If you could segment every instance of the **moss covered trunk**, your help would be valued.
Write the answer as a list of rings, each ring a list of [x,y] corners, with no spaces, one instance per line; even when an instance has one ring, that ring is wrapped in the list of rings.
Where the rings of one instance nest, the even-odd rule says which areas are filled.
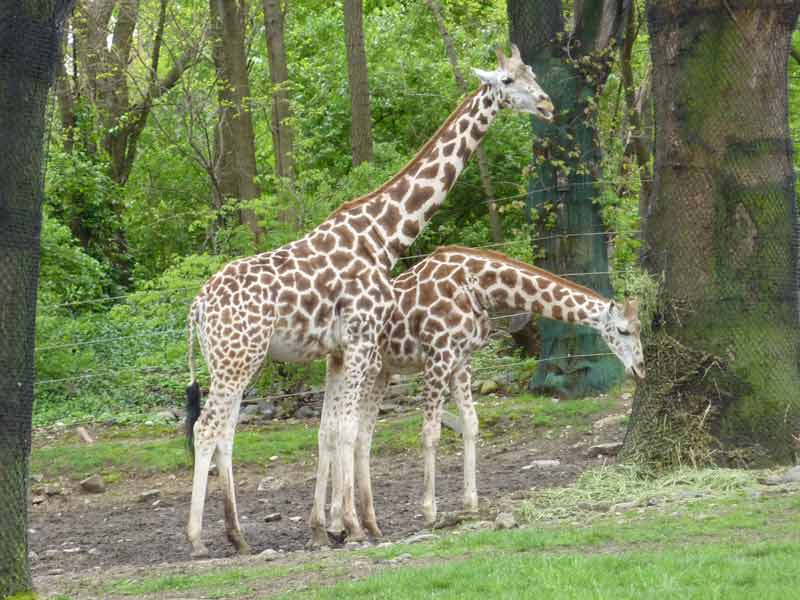
[[[532,66],[542,86],[554,101],[557,117],[552,125],[533,119],[534,161],[526,207],[534,223],[534,247],[537,264],[553,272],[562,274],[607,296],[612,293],[606,241],[595,182],[600,172],[601,151],[596,133],[596,96],[601,92],[610,70],[614,47],[630,10],[630,3],[614,0],[587,0],[574,2],[572,34],[567,33],[563,6],[559,0],[508,1],[508,10],[512,41],[518,45],[524,61]],[[571,397],[606,391],[622,380],[623,368],[593,329],[542,319],[539,328],[541,363],[531,383],[531,389]]]
[[[0,598],[31,589],[27,543],[27,474],[31,435],[34,369],[34,335],[41,213],[44,114],[48,90],[54,76],[62,25],[71,2],[67,0],[25,0],[0,4],[0,140],[4,140],[0,158],[0,487]]]
[[[800,423],[800,387],[797,289],[796,204],[792,149],[788,123],[787,70],[791,36],[800,4],[789,1],[757,2],[709,0],[689,4],[675,0],[651,2],[648,12],[653,68],[653,92],[656,114],[655,183],[646,232],[646,267],[663,278],[662,324],[647,345],[648,379],[637,388],[624,454],[661,465],[687,460],[724,462],[735,458],[753,464],[795,460],[794,434]]]

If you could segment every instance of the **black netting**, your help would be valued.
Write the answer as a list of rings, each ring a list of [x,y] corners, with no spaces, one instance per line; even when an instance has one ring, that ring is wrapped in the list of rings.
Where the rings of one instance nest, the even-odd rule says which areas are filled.
[[[39,262],[44,124],[48,91],[54,75],[63,21],[71,2],[65,0],[8,2],[0,6],[0,458],[0,598],[31,588],[27,551],[27,474],[31,440],[31,422],[34,376],[34,333]]]
[[[656,135],[653,196],[646,202],[645,262],[650,271],[663,279],[659,310],[661,325],[647,347],[648,378],[637,390],[628,447],[664,463],[726,461],[752,463],[795,460],[800,422],[800,333],[798,326],[798,237],[793,148],[788,126],[787,57],[798,10],[797,2],[707,2],[700,8],[673,2],[653,2],[648,13],[651,38]]]

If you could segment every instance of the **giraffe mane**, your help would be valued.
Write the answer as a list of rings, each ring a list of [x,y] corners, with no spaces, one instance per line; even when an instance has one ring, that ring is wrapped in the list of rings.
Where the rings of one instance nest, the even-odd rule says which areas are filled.
[[[483,249],[478,249],[456,245],[440,246],[433,252],[431,256],[453,252],[462,253],[468,255],[495,260],[545,278],[556,283],[580,292],[592,298],[608,302],[608,300],[596,291],[567,279],[504,254],[496,251]]]
[[[484,86],[482,86],[466,96],[456,109],[450,114],[444,122],[427,141],[423,146],[406,164],[403,168],[378,188],[362,196],[345,202],[332,212],[328,218],[332,218],[342,212],[364,204],[372,199],[407,174],[411,167],[421,159],[429,151],[441,134],[462,112],[467,107],[470,102]]]

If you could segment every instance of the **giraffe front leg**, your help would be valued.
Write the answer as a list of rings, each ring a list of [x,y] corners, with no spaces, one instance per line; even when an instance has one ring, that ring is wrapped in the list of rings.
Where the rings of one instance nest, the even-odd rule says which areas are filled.
[[[235,494],[235,486],[232,467],[232,456],[234,437],[234,431],[231,426],[221,438],[217,445],[217,457],[221,484],[224,497],[224,509],[226,532],[228,539],[235,547],[239,554],[250,554],[251,550],[242,533],[238,515]]]
[[[374,344],[363,343],[361,344],[352,344],[345,353],[345,372],[346,390],[338,414],[339,427],[338,446],[338,465],[341,470],[339,474],[341,483],[342,517],[345,530],[349,541],[362,541],[367,538],[358,520],[355,508],[355,451],[359,427],[359,411],[362,395],[368,393],[380,368],[380,358]]]
[[[389,376],[388,370],[383,369],[364,396],[359,413],[359,431],[356,446],[355,461],[356,477],[359,493],[359,508],[363,524],[372,537],[381,537],[382,533],[378,526],[374,508],[370,468],[370,458],[372,438],[380,406],[383,399]]]
[[[463,425],[463,444],[464,490],[463,509],[468,512],[478,512],[478,507],[476,476],[476,443],[478,432],[478,420],[475,410],[471,390],[471,376],[469,365],[465,365],[457,370],[452,379],[453,396],[461,414]]]
[[[192,493],[189,518],[186,530],[186,535],[192,547],[191,557],[196,559],[208,557],[209,553],[201,538],[203,513],[208,479],[208,473],[215,446],[214,438],[209,438],[209,433],[199,420],[195,427],[194,448],[194,463]]]
[[[447,380],[444,376],[444,370],[440,364],[433,365],[428,363],[425,370],[426,388],[425,386],[426,403],[425,421],[423,425],[424,486],[424,491],[422,505],[422,512],[427,526],[435,525],[437,514],[435,490],[436,452],[441,433],[441,413],[448,389]]]

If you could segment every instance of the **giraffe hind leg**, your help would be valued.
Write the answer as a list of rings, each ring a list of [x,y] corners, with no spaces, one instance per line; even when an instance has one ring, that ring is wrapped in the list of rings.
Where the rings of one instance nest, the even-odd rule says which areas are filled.
[[[244,538],[241,530],[235,496],[235,490],[232,467],[233,429],[222,436],[217,445],[217,458],[219,469],[221,485],[223,490],[226,533],[229,540],[235,547],[239,554],[249,554],[251,550]]]

